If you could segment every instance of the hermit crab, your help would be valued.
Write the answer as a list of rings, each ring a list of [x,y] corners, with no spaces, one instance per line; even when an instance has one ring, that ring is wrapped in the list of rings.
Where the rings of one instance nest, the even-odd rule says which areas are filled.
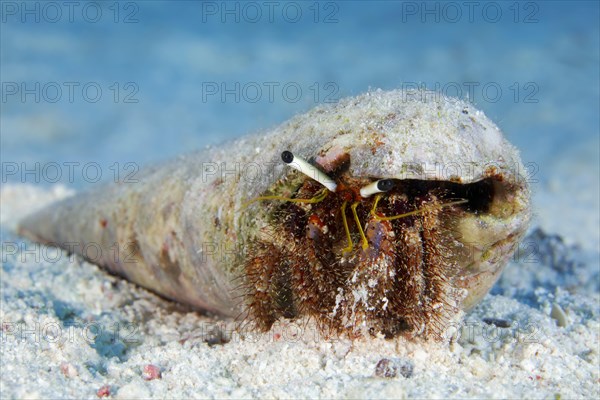
[[[383,334],[388,337],[400,335],[441,337],[452,320],[479,301],[487,293],[514,252],[529,223],[530,209],[527,176],[516,150],[489,119],[470,104],[430,91],[375,91],[313,109],[264,134],[249,136],[144,170],[136,183],[112,184],[68,198],[28,217],[20,223],[20,232],[28,238],[64,248],[165,297],[220,315],[239,318],[257,329],[267,330],[279,319],[309,318],[325,330],[356,336]]]

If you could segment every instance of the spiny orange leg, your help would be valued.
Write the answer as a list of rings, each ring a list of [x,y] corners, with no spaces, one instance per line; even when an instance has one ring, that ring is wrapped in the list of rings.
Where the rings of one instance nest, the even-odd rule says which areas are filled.
[[[248,207],[251,204],[258,201],[271,200],[285,201],[297,203],[306,203],[311,204],[318,203],[324,200],[328,193],[328,189],[323,189],[317,193],[314,197],[307,199],[289,198],[281,196],[271,195],[273,196],[260,196],[246,202],[242,204],[241,208],[244,209]]]
[[[416,215],[423,213],[430,210],[439,209],[451,206],[468,203],[468,199],[464,199],[436,205],[425,207],[405,213],[389,217],[381,216],[376,212],[376,208],[381,196],[382,195],[378,195],[375,200],[372,208],[371,213],[376,220],[383,221],[389,221],[404,218],[409,216]]]

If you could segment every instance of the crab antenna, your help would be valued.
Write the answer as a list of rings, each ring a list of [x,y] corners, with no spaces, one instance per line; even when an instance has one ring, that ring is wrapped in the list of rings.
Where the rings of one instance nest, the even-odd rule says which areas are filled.
[[[395,185],[395,181],[391,179],[382,179],[371,183],[365,186],[360,189],[360,193],[361,197],[366,198],[370,197],[374,194],[379,193],[386,192],[392,189]]]
[[[316,167],[309,163],[305,160],[295,155],[289,151],[284,151],[281,155],[282,160],[293,168],[315,180],[327,188],[330,192],[335,192],[337,187],[337,183],[327,175]]]

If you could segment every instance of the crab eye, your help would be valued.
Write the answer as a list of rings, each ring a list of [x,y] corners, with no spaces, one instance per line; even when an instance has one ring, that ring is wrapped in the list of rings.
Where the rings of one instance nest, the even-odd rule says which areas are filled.
[[[365,186],[360,189],[360,195],[364,198],[368,198],[374,194],[379,193],[386,192],[394,188],[396,184],[395,180],[391,179],[382,179],[371,183]]]
[[[282,161],[307,176],[315,180],[327,188],[330,192],[335,192],[337,187],[337,183],[331,178],[326,174],[313,165],[309,163],[305,160],[295,155],[289,151],[284,151],[281,155]]]

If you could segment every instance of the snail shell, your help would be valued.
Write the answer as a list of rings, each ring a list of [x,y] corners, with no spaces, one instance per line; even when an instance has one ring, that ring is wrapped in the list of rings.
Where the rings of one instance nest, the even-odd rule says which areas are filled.
[[[529,189],[517,150],[506,141],[497,126],[470,104],[429,91],[376,91],[343,100],[332,106],[321,106],[296,117],[265,134],[244,137],[223,146],[183,156],[143,171],[137,183],[112,184],[69,198],[27,217],[20,225],[20,233],[32,239],[62,247],[163,296],[205,310],[233,317],[242,316],[259,329],[268,329],[278,318],[312,317],[324,328],[356,335],[383,333],[389,337],[401,334],[442,336],[447,323],[463,310],[472,307],[488,292],[514,251],[529,222]],[[282,150],[304,158],[338,184],[335,191],[326,190],[318,181],[281,163]],[[382,178],[393,183],[391,191],[363,198],[359,190]]]

